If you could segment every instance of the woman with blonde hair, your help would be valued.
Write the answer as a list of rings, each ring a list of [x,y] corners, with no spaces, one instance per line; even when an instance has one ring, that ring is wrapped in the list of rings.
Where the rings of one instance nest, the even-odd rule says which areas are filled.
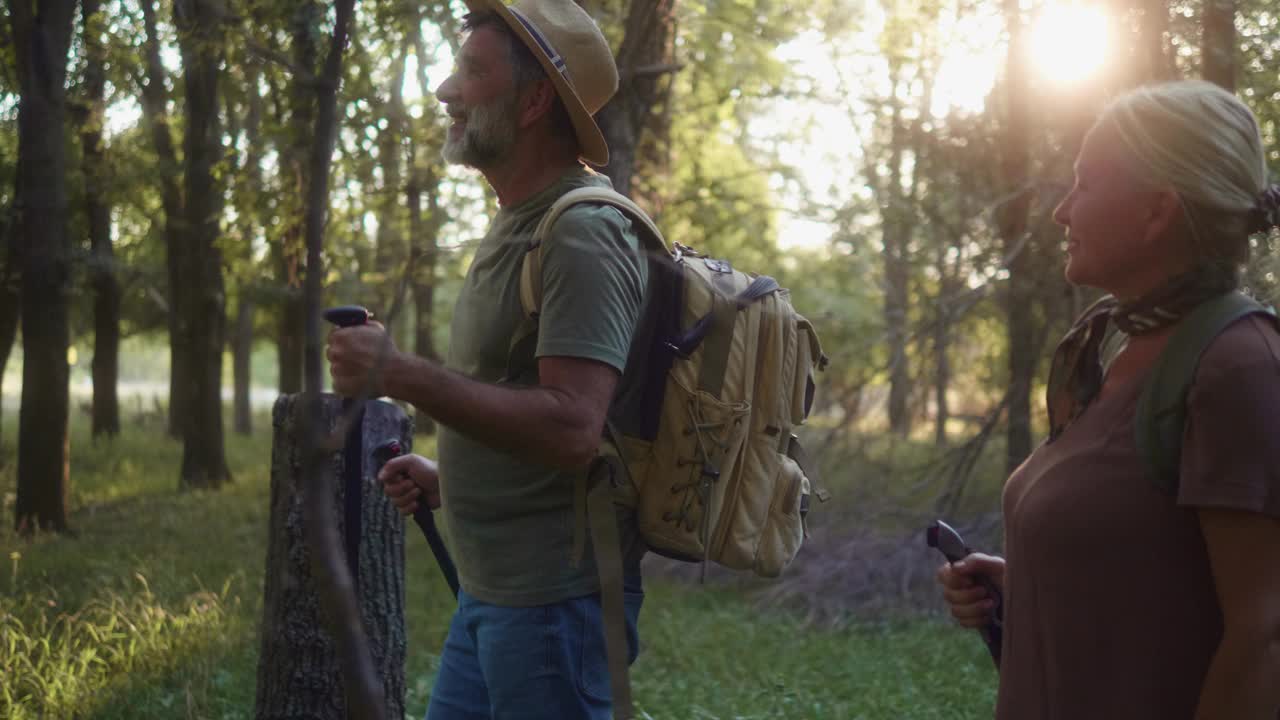
[[[977,580],[984,575],[1003,593],[1003,642],[996,716],[999,720],[1120,719],[1275,720],[1280,714],[1280,337],[1274,317],[1255,305],[1207,342],[1186,394],[1180,449],[1169,461],[1175,481],[1162,487],[1141,448],[1139,405],[1148,376],[1185,317],[1238,291],[1252,237],[1280,224],[1280,186],[1270,185],[1258,123],[1248,108],[1231,93],[1205,82],[1179,82],[1138,88],[1111,101],[1086,137],[1075,164],[1075,184],[1053,215],[1067,229],[1067,280],[1109,293],[1078,320],[1055,351],[1048,389],[1050,436],[1007,481],[1003,495],[1005,557],[975,554],[938,570],[942,591],[954,617],[965,627],[982,627],[993,613],[993,600]]]

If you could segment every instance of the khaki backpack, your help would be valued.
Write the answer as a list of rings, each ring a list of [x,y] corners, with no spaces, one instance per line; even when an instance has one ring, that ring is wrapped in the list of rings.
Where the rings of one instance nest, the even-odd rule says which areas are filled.
[[[814,399],[814,375],[828,363],[812,324],[791,307],[788,291],[771,278],[734,270],[728,261],[707,257],[677,243],[669,246],[651,219],[626,197],[606,188],[575,189],[558,199],[540,221],[522,266],[520,294],[526,318],[511,346],[535,340],[542,297],[541,248],[553,225],[566,210],[578,204],[611,205],[632,221],[648,259],[649,275],[645,305],[634,333],[627,365],[610,408],[600,466],[610,472],[585,474],[578,486],[574,562],[581,556],[589,526],[600,575],[616,717],[631,717],[621,599],[621,567],[613,505],[635,509],[638,531],[650,550],[679,560],[709,562],[774,578],[793,560],[805,536],[805,519],[811,496],[827,499],[816,487],[816,466],[808,461],[793,431],[806,420]]]

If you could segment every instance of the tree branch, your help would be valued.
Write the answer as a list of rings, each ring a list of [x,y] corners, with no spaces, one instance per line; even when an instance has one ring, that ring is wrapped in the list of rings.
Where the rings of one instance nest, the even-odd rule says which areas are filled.
[[[343,551],[331,502],[334,480],[331,455],[346,437],[347,431],[368,398],[368,390],[352,401],[334,431],[325,437],[316,424],[320,409],[321,372],[319,315],[323,277],[323,238],[328,202],[328,189],[334,146],[338,130],[337,95],[355,0],[336,0],[334,27],[320,82],[316,83],[317,108],[309,162],[311,175],[306,204],[305,228],[307,259],[304,293],[305,321],[304,398],[307,408],[303,432],[304,478],[308,478],[304,492],[307,522],[304,530],[309,547],[321,605],[337,648],[346,697],[347,716],[355,720],[386,720],[385,698],[373,662],[354,587],[352,573],[343,560]]]

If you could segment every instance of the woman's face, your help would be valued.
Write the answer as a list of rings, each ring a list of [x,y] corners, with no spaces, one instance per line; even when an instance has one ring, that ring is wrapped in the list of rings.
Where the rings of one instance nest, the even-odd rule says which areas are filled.
[[[1136,298],[1160,286],[1172,275],[1171,262],[1175,256],[1166,237],[1176,213],[1182,211],[1175,195],[1170,191],[1156,190],[1139,179],[1126,159],[1126,153],[1112,131],[1105,126],[1097,126],[1086,136],[1075,165],[1075,181],[1071,191],[1054,211],[1053,220],[1066,228],[1068,257],[1065,272],[1067,280],[1074,284],[1098,288],[1124,299]]]

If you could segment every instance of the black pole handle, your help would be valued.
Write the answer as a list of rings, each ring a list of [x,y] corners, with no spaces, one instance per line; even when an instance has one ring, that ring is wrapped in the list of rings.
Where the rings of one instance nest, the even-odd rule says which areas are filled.
[[[367,308],[357,305],[345,305],[329,308],[322,313],[322,317],[330,323],[340,328],[352,327],[366,324],[372,319],[373,315]],[[352,398],[344,398],[342,407],[345,414],[352,402]]]
[[[978,630],[998,669],[1001,662],[1003,630],[1003,595],[990,578],[983,574],[973,576],[984,589],[993,602],[991,619]],[[957,562],[973,552],[964,542],[960,534],[947,524],[939,520],[926,529],[926,544],[938,550],[951,563]]]
[[[366,307],[355,305],[347,305],[329,308],[323,312],[323,319],[339,327],[348,327],[366,324],[372,318],[372,314]]]

